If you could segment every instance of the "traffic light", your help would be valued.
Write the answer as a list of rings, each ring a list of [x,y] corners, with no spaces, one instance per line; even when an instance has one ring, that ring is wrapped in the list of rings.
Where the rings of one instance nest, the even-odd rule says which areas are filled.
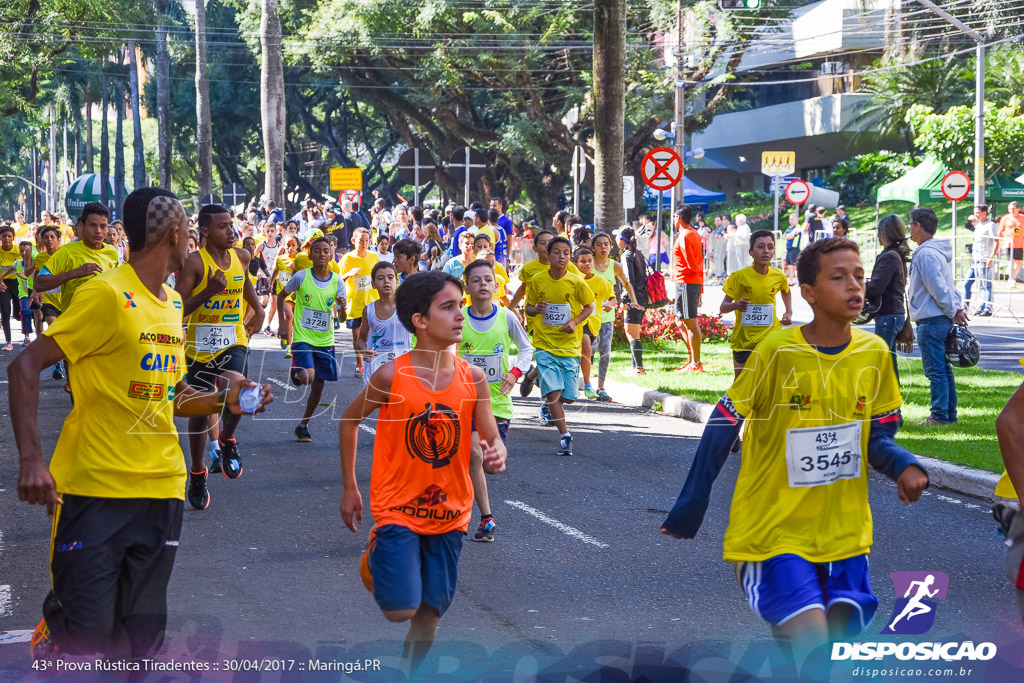
[[[756,10],[761,8],[761,0],[719,0],[720,9],[725,10]]]

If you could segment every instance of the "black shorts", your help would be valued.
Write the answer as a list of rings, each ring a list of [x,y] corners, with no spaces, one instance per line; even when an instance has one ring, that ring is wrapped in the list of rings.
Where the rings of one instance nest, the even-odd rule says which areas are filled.
[[[271,294],[271,291],[269,279],[261,277],[257,279],[255,289],[258,296],[266,296]]]
[[[584,336],[586,336],[591,342],[592,349],[595,345],[596,347],[596,342],[598,335],[594,335],[594,334],[590,332],[589,328],[585,326],[583,332]]]
[[[644,310],[636,309],[629,305],[626,310],[625,320],[627,324],[641,324],[643,320],[646,311]]]
[[[41,311],[44,319],[48,317],[59,317],[61,311],[51,304],[47,303],[42,303],[41,307]]]
[[[734,364],[742,366],[744,365],[752,353],[750,350],[738,351],[733,350],[732,353]]]
[[[787,249],[785,260],[785,264],[791,266],[795,266],[800,253],[800,248],[795,247]]]
[[[1024,248],[1012,248],[1012,260],[1018,260],[1016,261],[1024,260]]]
[[[677,290],[675,304],[675,314],[678,319],[692,319],[698,316],[699,301],[702,290],[702,284],[677,283]]]
[[[231,371],[244,375],[247,371],[247,362],[248,350],[245,346],[235,345],[216,355],[211,361],[203,362],[189,358],[187,372],[187,383],[201,391],[216,391],[216,379],[226,372]]]
[[[117,498],[98,498],[65,494],[56,510],[50,562],[53,585],[43,604],[43,613],[55,644],[66,654],[92,654],[100,651],[112,658],[139,658],[152,656],[162,645],[167,618],[167,587],[177,550],[182,522],[183,501],[177,499]]]

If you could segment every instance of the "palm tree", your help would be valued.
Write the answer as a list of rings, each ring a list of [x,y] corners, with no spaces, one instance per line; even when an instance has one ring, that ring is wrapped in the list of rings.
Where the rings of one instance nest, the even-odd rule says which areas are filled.
[[[278,12],[278,0],[262,0],[262,11],[260,37],[262,49],[261,80],[261,112],[265,162],[264,194],[266,200],[273,200],[277,206],[284,206],[284,172],[286,119],[280,18]]]
[[[205,5],[206,0],[196,0],[195,44],[196,48],[196,74],[195,79],[196,91],[198,175],[198,193],[201,198],[212,194],[212,130],[209,91],[209,81],[207,63]]]
[[[907,112],[915,103],[931,107],[936,112],[943,113],[953,106],[966,103],[971,100],[972,71],[951,57],[910,63],[909,59],[895,57],[876,61],[876,68],[882,69],[866,77],[859,92],[870,95],[870,99],[859,104],[859,112],[849,125],[860,133],[871,131],[886,137],[902,136],[908,149],[913,150],[914,131],[906,119]]]

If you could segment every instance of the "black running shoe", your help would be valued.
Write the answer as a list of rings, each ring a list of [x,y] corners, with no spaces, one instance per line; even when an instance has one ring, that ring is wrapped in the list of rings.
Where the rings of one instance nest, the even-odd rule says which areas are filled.
[[[215,454],[207,471],[212,474],[215,473],[222,473],[222,468],[220,456]]]
[[[313,440],[310,434],[307,426],[301,424],[296,426],[294,432],[298,442],[305,443],[311,443]]]
[[[201,472],[189,472],[187,480],[186,491],[186,497],[194,509],[199,510],[204,510],[209,506],[210,500],[210,494],[207,488],[207,472],[205,469]]]
[[[220,462],[222,472],[228,479],[235,479],[241,476],[243,468],[238,451],[236,439],[233,438],[226,441],[222,439],[219,440],[220,450],[221,455]]]
[[[478,528],[473,537],[473,540],[477,542],[494,542],[494,531],[496,524],[493,517],[487,517],[482,519]]]
[[[522,397],[528,397],[532,391],[536,382],[536,377],[533,379],[529,379],[530,373],[535,371],[535,367],[531,366],[529,370],[524,374],[520,384],[520,393]]]
[[[52,377],[54,380],[64,380],[64,375],[60,367],[55,365],[53,366]]]

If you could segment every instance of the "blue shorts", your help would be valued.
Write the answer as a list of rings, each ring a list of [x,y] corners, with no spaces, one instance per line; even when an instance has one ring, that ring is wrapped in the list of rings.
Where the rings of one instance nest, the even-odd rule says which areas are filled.
[[[345,322],[347,329],[354,330],[359,328],[361,324],[361,317],[355,317],[353,318],[348,318]]]
[[[826,612],[836,604],[845,603],[854,607],[855,616],[850,625],[850,634],[864,630],[873,618],[879,602],[869,586],[869,568],[866,554],[832,562],[814,563],[792,554],[785,554],[759,562],[739,562],[736,566],[737,577],[754,612],[771,625],[780,626],[802,613],[814,609],[821,609]]]
[[[338,381],[338,367],[334,347],[317,347],[304,342],[297,342],[292,344],[292,369],[313,369],[315,378],[325,381]]]
[[[580,358],[559,356],[539,349],[534,352],[541,392],[545,396],[554,391],[561,391],[564,399],[571,401],[578,399],[578,381],[580,369]]]
[[[382,525],[372,531],[361,569],[364,582],[371,591],[379,607],[384,611],[414,610],[424,603],[434,608],[442,615],[447,611],[455,595],[459,560],[465,532],[457,530],[437,535],[422,535],[400,525]]]
[[[510,425],[510,420],[506,420],[495,418],[499,434],[504,445],[507,445],[507,436]],[[472,431],[476,432],[475,418],[472,423]]]

